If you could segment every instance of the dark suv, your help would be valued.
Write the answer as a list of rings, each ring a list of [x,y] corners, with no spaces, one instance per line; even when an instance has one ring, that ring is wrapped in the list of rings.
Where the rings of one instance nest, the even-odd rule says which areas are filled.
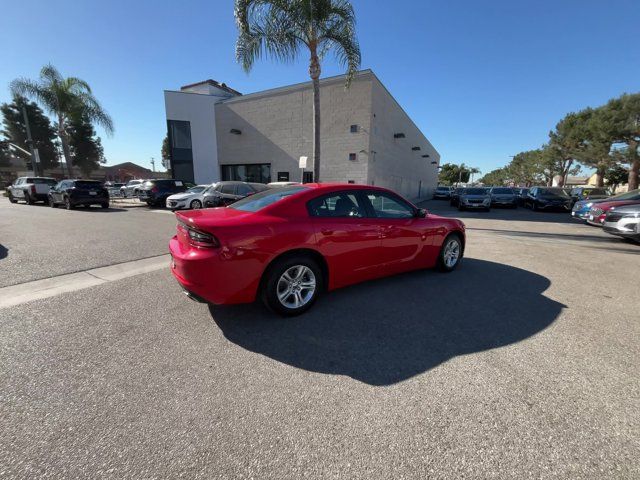
[[[188,187],[183,181],[172,179],[150,179],[143,183],[138,189],[138,196],[140,201],[145,202],[150,206],[165,206],[166,200],[170,195],[186,191]]]
[[[248,196],[269,189],[267,185],[259,183],[253,183],[237,181],[223,181],[217,183],[214,189],[210,190],[203,198],[203,204],[205,208],[226,206],[236,201]]]
[[[48,202],[50,206],[54,208],[58,205],[62,204],[68,209],[72,209],[78,206],[84,206],[99,205],[105,209],[109,207],[109,196],[107,190],[100,181],[75,179],[77,180],[62,180],[52,187],[48,193]]]

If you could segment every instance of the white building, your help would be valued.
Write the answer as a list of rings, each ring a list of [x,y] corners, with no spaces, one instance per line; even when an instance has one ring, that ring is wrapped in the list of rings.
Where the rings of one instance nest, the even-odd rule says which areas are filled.
[[[272,181],[312,181],[312,88],[309,82],[244,95],[214,80],[184,86],[178,91],[165,91],[165,103],[171,151],[173,177],[197,183],[208,183],[221,180]],[[440,155],[370,69],[358,73],[347,90],[344,76],[322,79],[320,91],[321,107],[321,182],[350,182],[388,187],[410,198],[426,197],[436,188]],[[299,169],[300,156],[310,157],[305,171]]]

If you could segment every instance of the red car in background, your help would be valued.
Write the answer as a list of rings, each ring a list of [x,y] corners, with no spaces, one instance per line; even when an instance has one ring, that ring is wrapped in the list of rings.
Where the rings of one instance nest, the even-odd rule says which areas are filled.
[[[428,214],[393,192],[379,187],[348,184],[305,184],[272,189],[250,196],[226,207],[175,213],[178,220],[177,233],[170,241],[171,272],[192,299],[213,304],[232,304],[253,302],[259,296],[269,308],[283,315],[297,315],[310,308],[321,291],[334,289],[367,280],[412,270],[435,267],[445,272],[453,271],[462,259],[465,243],[465,226],[461,221]]]
[[[640,204],[640,191],[635,191],[627,193],[622,199],[602,201],[593,204],[586,219],[588,223],[592,225],[601,226],[604,224],[606,216],[609,211],[622,206]]]

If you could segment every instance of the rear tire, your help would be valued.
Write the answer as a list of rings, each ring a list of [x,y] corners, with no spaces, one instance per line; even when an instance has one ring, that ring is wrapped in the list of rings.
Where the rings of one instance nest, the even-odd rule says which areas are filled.
[[[190,204],[190,208],[193,209],[201,209],[202,207],[202,203],[198,200],[193,200]]]
[[[453,233],[446,237],[442,245],[438,260],[437,268],[442,272],[448,273],[456,269],[462,259],[463,251],[462,241],[460,235],[456,233]]]
[[[48,203],[51,208],[56,208],[56,204],[54,200],[50,197],[48,200]]]
[[[464,207],[460,202],[458,205],[458,210],[460,211],[464,211]]]
[[[108,209],[109,207],[109,203],[102,203],[101,206],[102,209]]]
[[[64,198],[64,203],[65,207],[67,210],[71,210],[75,208],[74,207],[70,201],[71,200],[67,197]]]
[[[283,316],[294,316],[299,315],[310,309],[315,302],[320,292],[323,282],[321,267],[311,258],[302,254],[278,260],[268,268],[261,286],[261,292],[262,300],[269,309]]]

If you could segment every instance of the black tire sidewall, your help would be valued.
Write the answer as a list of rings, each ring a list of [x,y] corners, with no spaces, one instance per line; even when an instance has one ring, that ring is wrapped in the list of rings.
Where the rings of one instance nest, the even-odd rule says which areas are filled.
[[[462,260],[463,255],[463,251],[462,240],[459,234],[453,233],[446,237],[442,244],[438,259],[438,269],[441,271],[446,273],[454,271],[458,267]],[[456,263],[453,267],[449,267],[445,264],[444,259],[444,252],[447,245],[454,238],[456,239],[459,245],[460,250],[460,254]]]
[[[294,316],[299,315],[311,308],[317,299],[321,290],[324,281],[321,269],[315,261],[311,257],[302,255],[297,255],[279,260],[269,267],[265,275],[261,288],[262,300],[271,311],[283,316]],[[277,283],[283,273],[290,268],[297,265],[302,265],[306,266],[312,270],[316,278],[316,289],[311,300],[303,306],[296,309],[290,309],[281,304],[277,296]]]

